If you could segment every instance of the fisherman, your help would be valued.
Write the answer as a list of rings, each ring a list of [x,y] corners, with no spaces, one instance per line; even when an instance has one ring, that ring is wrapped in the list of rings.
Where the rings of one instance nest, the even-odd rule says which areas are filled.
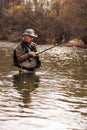
[[[16,53],[20,68],[19,73],[34,73],[37,67],[38,68],[39,68],[41,64],[40,59],[39,61],[39,56],[37,50],[36,45],[33,41],[35,37],[36,39],[38,36],[33,29],[26,29],[24,33],[23,34],[22,41],[16,48]]]

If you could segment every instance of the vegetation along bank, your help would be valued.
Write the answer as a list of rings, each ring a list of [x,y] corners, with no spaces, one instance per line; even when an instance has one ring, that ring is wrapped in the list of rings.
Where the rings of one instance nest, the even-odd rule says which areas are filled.
[[[68,42],[73,39],[78,39],[82,41],[83,42],[79,45],[86,46],[87,46],[87,0],[51,0],[43,1],[45,0],[37,1],[39,0],[34,0],[31,2],[30,0],[25,3],[24,0],[15,0],[17,1],[11,0],[3,0],[1,1],[0,2],[0,40],[4,40],[13,41],[17,42],[20,41],[22,33],[23,33],[26,28],[33,28],[39,35],[37,42],[40,44],[51,44],[55,42],[56,40],[59,44],[62,40],[64,45],[65,42],[69,46],[73,45]]]

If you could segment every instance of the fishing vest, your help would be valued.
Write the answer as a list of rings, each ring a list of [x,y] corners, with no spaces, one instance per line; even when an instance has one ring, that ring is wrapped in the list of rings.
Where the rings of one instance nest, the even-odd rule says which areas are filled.
[[[13,56],[14,66],[21,68],[27,69],[31,69],[38,68],[41,66],[41,60],[40,62],[39,57],[34,57],[30,56],[27,60],[20,62],[19,62],[17,58],[16,49],[13,51]],[[30,51],[34,51],[34,47],[33,46],[29,47],[25,42],[21,42],[20,44],[21,44],[23,50],[24,48],[25,53],[29,53]]]

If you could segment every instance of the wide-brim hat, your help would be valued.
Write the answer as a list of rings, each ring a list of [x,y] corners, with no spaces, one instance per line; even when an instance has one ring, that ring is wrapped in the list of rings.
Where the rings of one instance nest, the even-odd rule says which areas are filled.
[[[24,37],[25,35],[28,36],[36,37],[37,39],[38,35],[34,33],[36,32],[32,29],[26,29],[24,33],[23,34]]]

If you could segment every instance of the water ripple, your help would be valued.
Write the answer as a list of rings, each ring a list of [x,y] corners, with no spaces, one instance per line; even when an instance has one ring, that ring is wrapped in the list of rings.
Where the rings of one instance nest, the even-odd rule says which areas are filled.
[[[0,74],[0,130],[23,130],[27,129],[34,130],[86,130],[87,128],[87,52],[86,50],[74,47],[73,48],[63,47],[57,47],[47,52],[40,55],[42,63],[42,67],[39,69],[35,75],[31,75],[21,76],[18,73],[18,69],[11,66],[12,62],[12,51],[15,47],[18,44],[11,43],[1,42],[0,45],[0,69],[1,67]],[[38,50],[42,50],[49,47],[49,46],[45,45],[47,46],[38,46]]]

